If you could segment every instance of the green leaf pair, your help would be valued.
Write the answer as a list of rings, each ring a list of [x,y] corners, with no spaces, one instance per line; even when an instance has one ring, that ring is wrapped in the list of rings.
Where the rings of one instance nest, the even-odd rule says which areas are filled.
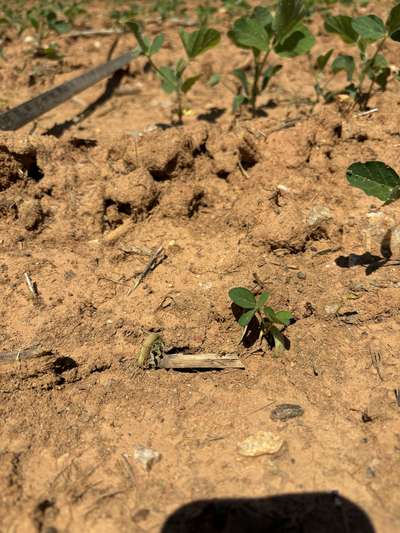
[[[306,53],[311,49],[315,42],[314,38],[309,31],[301,22],[303,15],[303,4],[302,0],[280,0],[277,6],[277,10],[274,18],[268,8],[259,6],[254,9],[253,13],[249,16],[242,17],[235,21],[232,30],[228,31],[228,36],[237,47],[248,49],[252,49],[255,54],[259,54],[263,52],[267,53],[273,48],[278,55],[285,57],[293,57]]]
[[[376,15],[366,15],[355,18],[346,15],[328,16],[325,22],[325,29],[329,32],[337,33],[345,43],[355,43],[361,39],[370,42],[375,42],[386,37],[390,37],[393,41],[400,41],[400,4],[396,4],[391,10],[386,23]]]
[[[368,161],[364,163],[358,162],[353,164],[348,168],[346,176],[350,184],[364,191],[367,195],[375,197],[383,201],[388,204],[400,198],[400,176],[391,167],[380,161]]]
[[[246,329],[250,323],[254,318],[258,319],[260,328],[260,337],[270,334],[274,337],[275,347],[284,347],[285,343],[285,339],[280,330],[273,324],[288,325],[293,318],[292,314],[287,311],[283,311],[275,312],[272,308],[265,305],[269,297],[269,292],[263,292],[256,298],[254,294],[246,288],[240,287],[236,287],[229,290],[229,298],[238,306],[245,310],[238,319],[238,324]]]

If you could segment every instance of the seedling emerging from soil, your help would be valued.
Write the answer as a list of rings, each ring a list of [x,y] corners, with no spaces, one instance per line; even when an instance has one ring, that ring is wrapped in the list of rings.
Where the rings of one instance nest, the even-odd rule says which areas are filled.
[[[391,167],[380,161],[368,161],[364,163],[358,162],[351,165],[347,171],[347,178],[350,184],[364,191],[367,195],[375,197],[383,201],[387,205],[400,198],[400,176]]]
[[[332,73],[335,74],[340,71],[344,71],[350,84],[342,92],[349,94],[362,110],[366,109],[374,87],[379,87],[382,91],[386,88],[391,71],[387,60],[382,52],[387,39],[400,42],[400,3],[392,7],[386,22],[374,14],[361,16],[354,18],[346,15],[328,16],[325,22],[325,29],[329,32],[338,34],[344,42],[357,48],[359,55],[359,62],[350,55],[339,54],[332,63]],[[323,71],[329,59],[325,61],[320,59]],[[365,88],[365,84],[368,78],[370,83]]]
[[[143,34],[140,25],[132,21],[129,25],[137,40],[140,52],[148,59],[149,63],[160,79],[162,88],[167,94],[175,93],[176,97],[176,110],[178,117],[178,123],[182,125],[182,120],[184,112],[183,98],[192,88],[197,81],[201,78],[201,74],[190,75],[186,77],[184,75],[187,70],[193,63],[196,58],[218,44],[220,40],[220,33],[214,29],[203,27],[196,31],[190,33],[180,28],[179,35],[186,54],[186,59],[181,58],[176,63],[173,68],[166,66],[157,66],[154,62],[153,57],[160,49],[164,41],[164,35],[159,33],[151,43]],[[209,80],[211,84],[213,80]]]
[[[274,17],[268,8],[259,6],[254,9],[250,16],[244,16],[234,22],[233,28],[227,33],[235,45],[241,48],[252,50],[252,65],[248,76],[244,69],[234,69],[233,74],[240,82],[240,92],[234,99],[233,106],[234,112],[242,105],[249,105],[253,116],[256,114],[258,97],[267,87],[271,79],[281,69],[282,65],[269,65],[268,61],[272,51],[282,57],[291,58],[308,53],[314,44],[315,39],[301,21],[304,15],[303,0],[279,0]]]
[[[244,310],[237,320],[239,324],[244,328],[241,340],[242,341],[246,335],[249,325],[253,319],[258,320],[259,334],[260,341],[263,337],[267,339],[272,337],[276,351],[279,351],[287,346],[286,338],[275,324],[288,325],[293,317],[291,313],[287,311],[280,311],[276,312],[270,307],[265,306],[269,296],[269,292],[263,292],[256,298],[254,294],[246,288],[240,287],[236,287],[229,290],[229,296],[233,303]]]

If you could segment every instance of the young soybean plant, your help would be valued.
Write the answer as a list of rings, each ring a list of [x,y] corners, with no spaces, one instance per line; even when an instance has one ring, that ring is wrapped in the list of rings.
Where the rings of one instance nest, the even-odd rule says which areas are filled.
[[[346,15],[330,16],[326,18],[325,29],[329,32],[338,34],[344,42],[357,48],[359,55],[359,61],[356,61],[352,55],[339,54],[333,62],[331,67],[333,74],[342,71],[346,72],[349,83],[344,92],[352,96],[362,111],[366,109],[374,87],[376,86],[385,91],[391,71],[387,60],[382,52],[387,39],[400,43],[400,5],[399,3],[392,8],[386,22],[374,14],[361,16],[354,18]],[[328,61],[324,62],[321,55],[321,72],[324,70]],[[369,84],[365,85],[369,78]]]
[[[351,185],[361,189],[368,195],[378,198],[385,203],[385,205],[389,204],[400,198],[400,176],[391,167],[380,161],[368,161],[364,163],[358,162],[352,164],[347,170],[347,179]]]
[[[276,312],[270,307],[265,306],[269,296],[269,292],[263,292],[256,298],[252,292],[245,288],[241,287],[234,287],[229,292],[229,297],[235,304],[243,309],[243,313],[238,319],[238,323],[244,328],[241,340],[246,336],[248,326],[254,317],[258,320],[260,335],[260,340],[271,335],[274,341],[275,350],[279,351],[285,347],[285,338],[280,329],[274,324],[288,325],[293,318],[292,314],[287,311],[280,311]]]
[[[176,110],[178,117],[178,123],[182,124],[183,114],[184,116],[183,98],[191,89],[197,81],[201,78],[201,74],[185,76],[185,73],[195,58],[204,53],[218,44],[220,40],[220,34],[217,30],[205,27],[201,27],[199,30],[189,33],[180,28],[179,35],[186,54],[186,59],[179,59],[173,68],[166,66],[157,66],[154,62],[153,57],[160,49],[164,41],[164,34],[158,34],[152,42],[144,36],[138,23],[132,21],[129,26],[135,35],[138,45],[139,50],[148,60],[152,68],[157,74],[161,81],[162,89],[168,94],[175,93],[176,99]],[[209,85],[213,81],[209,79]]]
[[[249,105],[253,116],[257,113],[257,98],[267,87],[273,76],[283,67],[279,64],[272,65],[268,63],[272,51],[283,58],[291,58],[308,53],[316,41],[302,21],[304,14],[303,0],[279,0],[274,16],[267,7],[257,6],[249,16],[242,17],[235,21],[233,27],[227,34],[234,44],[240,48],[252,50],[252,65],[249,77],[244,69],[235,69],[232,74],[239,80],[241,87],[240,92],[234,99],[233,108],[236,112],[241,105]]]

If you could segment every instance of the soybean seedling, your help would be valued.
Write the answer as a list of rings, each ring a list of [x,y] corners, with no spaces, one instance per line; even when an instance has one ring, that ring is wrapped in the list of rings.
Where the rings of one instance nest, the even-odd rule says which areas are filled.
[[[350,84],[342,92],[349,94],[359,106],[362,111],[366,109],[373,90],[375,86],[385,91],[391,72],[388,62],[382,51],[388,39],[393,41],[400,42],[400,3],[392,7],[386,22],[374,14],[361,16],[354,18],[346,15],[330,16],[325,19],[325,29],[329,32],[338,34],[344,42],[357,48],[359,56],[358,61],[351,55],[339,54],[332,63],[331,69],[334,74],[340,71],[344,71]],[[364,85],[369,81],[368,86]]]
[[[230,299],[239,307],[243,309],[243,312],[236,321],[244,328],[240,342],[242,342],[247,333],[250,322],[254,319],[258,320],[259,334],[260,341],[264,338],[272,337],[277,352],[286,347],[286,339],[277,325],[288,325],[293,318],[292,314],[288,311],[280,311],[276,312],[270,307],[265,306],[269,296],[269,292],[263,292],[256,298],[254,294],[246,288],[240,287],[230,288],[229,295]]]
[[[186,72],[196,58],[218,44],[220,40],[220,33],[214,29],[203,27],[196,31],[190,33],[180,28],[179,35],[186,54],[186,59],[182,58],[177,61],[173,68],[169,66],[159,66],[154,63],[153,57],[162,47],[164,40],[164,34],[158,34],[152,42],[143,34],[139,24],[135,22],[130,22],[129,26],[135,35],[138,45],[138,50],[148,59],[149,63],[160,79],[162,88],[167,94],[171,94],[175,93],[176,101],[176,111],[178,118],[178,123],[181,125],[184,113],[184,98],[194,85],[201,78],[202,74],[197,74],[185,76]],[[210,77],[209,84],[212,82]]]
[[[252,65],[248,76],[245,69],[235,69],[232,73],[240,82],[239,94],[235,96],[233,103],[233,110],[237,111],[242,105],[249,105],[253,116],[256,114],[258,97],[267,88],[269,83],[282,67],[279,63],[272,65],[268,63],[271,53],[275,52],[278,56],[285,58],[291,58],[308,53],[316,41],[302,21],[304,14],[303,0],[279,0],[274,15],[268,8],[260,6],[256,7],[249,16],[242,17],[235,21],[232,29],[228,32],[228,36],[237,47],[250,50],[252,54]]]

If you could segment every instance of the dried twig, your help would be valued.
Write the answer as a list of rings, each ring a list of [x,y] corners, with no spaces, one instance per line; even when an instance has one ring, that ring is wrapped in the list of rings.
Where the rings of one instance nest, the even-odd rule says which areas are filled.
[[[377,373],[377,374],[381,381],[384,381],[380,370],[381,358],[381,354],[379,350],[372,348],[370,349],[371,361],[372,365],[375,369]]]
[[[238,162],[238,167],[241,173],[245,178],[249,178],[249,176],[245,169],[244,168],[240,160]]]
[[[101,29],[95,29],[76,31],[64,34],[63,37],[66,38],[87,37],[102,36],[106,36],[118,34],[119,35],[124,33],[123,29],[107,28]]]
[[[129,290],[128,295],[130,295],[139,285],[148,274],[153,270],[163,261],[165,257],[164,249],[161,245],[154,253],[151,257],[147,264],[145,268],[139,275],[134,282],[133,287]]]
[[[36,282],[33,282],[30,276],[26,271],[24,274],[25,281],[32,295],[35,300],[37,299],[39,295],[37,287]]]
[[[194,354],[180,353],[175,354],[164,354],[163,358],[159,361],[158,368],[173,369],[199,368],[206,369],[220,369],[231,368],[244,369],[245,367],[237,355],[233,354],[221,355],[217,353],[198,353]]]
[[[0,364],[3,363],[16,362],[24,360],[36,358],[51,355],[53,354],[52,350],[46,349],[39,346],[35,346],[30,348],[13,351],[5,352],[0,352]]]
[[[396,400],[397,405],[400,409],[400,388],[398,389],[394,389],[394,392]]]
[[[369,115],[373,113],[375,113],[379,111],[379,109],[378,108],[374,108],[372,109],[355,114],[354,117],[361,117]]]
[[[142,247],[136,246],[132,246],[128,249],[120,247],[119,250],[127,254],[133,254],[145,256],[150,256],[153,254],[153,250],[149,248],[141,246]]]

